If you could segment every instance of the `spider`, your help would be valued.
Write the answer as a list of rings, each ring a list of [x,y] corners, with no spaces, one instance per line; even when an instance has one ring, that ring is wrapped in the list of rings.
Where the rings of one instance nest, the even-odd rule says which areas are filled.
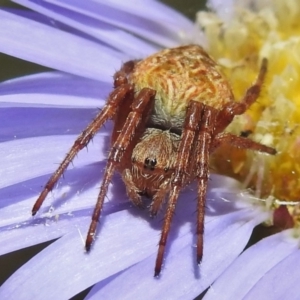
[[[195,180],[197,184],[197,223],[196,230],[197,246],[196,261],[200,264],[203,252],[204,216],[207,185],[209,173],[209,158],[211,153],[222,144],[230,144],[234,147],[253,150],[275,155],[277,150],[253,141],[243,136],[237,136],[223,131],[231,123],[235,115],[241,115],[254,103],[259,95],[267,70],[267,60],[263,58],[257,79],[247,91],[240,102],[235,101],[229,82],[222,74],[216,62],[199,45],[189,45],[163,50],[142,60],[126,62],[114,75],[114,89],[110,94],[104,107],[79,136],[61,164],[48,181],[32,209],[32,215],[36,214],[48,194],[78,152],[87,145],[107,119],[114,119],[114,127],[111,140],[111,147],[99,194],[86,240],[85,249],[89,251],[93,241],[106,194],[114,172],[119,171],[126,186],[127,194],[133,204],[139,207],[143,206],[142,196],[150,197],[152,201],[149,207],[151,217],[156,215],[167,197],[166,211],[160,238],[155,266],[154,276],[159,277],[161,270],[165,248],[177,200],[181,190]]]

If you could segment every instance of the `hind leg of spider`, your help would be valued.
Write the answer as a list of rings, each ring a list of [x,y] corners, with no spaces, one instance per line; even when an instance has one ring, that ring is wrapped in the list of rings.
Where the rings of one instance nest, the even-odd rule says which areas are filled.
[[[235,115],[241,115],[256,101],[260,94],[262,86],[264,82],[267,71],[267,66],[268,62],[266,58],[263,58],[260,69],[259,73],[256,80],[252,86],[247,90],[243,98],[240,102],[235,102],[233,101],[225,105],[225,106],[221,111],[218,116],[218,122],[216,123],[215,134],[223,132],[226,127],[231,123]]]
[[[49,179],[34,205],[32,209],[32,215],[35,215],[40,208],[46,197],[50,191],[51,191],[58,180],[79,151],[86,147],[95,134],[102,126],[107,120],[113,118],[121,105],[123,101],[127,100],[132,101],[133,97],[133,86],[127,82],[127,78],[128,66],[123,67],[123,68],[115,74],[115,90],[108,96],[107,102],[103,108],[98,114],[94,120],[88,125],[78,137],[64,159],[60,164],[58,168]]]
[[[275,155],[277,153],[276,149],[273,148],[259,143],[252,140],[248,138],[243,137],[234,135],[229,133],[222,133],[217,135],[214,139],[211,151],[212,152],[223,144],[233,145],[231,146],[242,149],[246,149],[267,153],[271,155]]]
[[[128,116],[121,131],[117,137],[109,154],[107,165],[104,172],[104,176],[95,208],[92,216],[92,220],[89,229],[86,240],[85,248],[88,252],[94,239],[98,222],[102,209],[105,197],[107,193],[108,187],[114,172],[116,168],[121,169],[124,162],[124,157],[126,157],[126,152],[132,151],[132,143],[137,132],[140,132],[139,128],[143,127],[144,128],[153,108],[154,102],[155,91],[144,87],[139,93],[134,100],[131,107],[131,111]]]

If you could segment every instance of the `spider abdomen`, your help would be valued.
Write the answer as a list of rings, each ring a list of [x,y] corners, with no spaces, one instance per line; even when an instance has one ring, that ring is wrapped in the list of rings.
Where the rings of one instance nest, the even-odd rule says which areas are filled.
[[[130,82],[134,83],[136,91],[146,87],[150,88],[156,91],[154,111],[151,117],[152,123],[168,128],[174,128],[181,129],[185,115],[187,106],[190,100],[198,101],[217,109],[221,109],[225,103],[232,102],[234,98],[228,82],[219,69],[218,66],[210,56],[199,45],[190,45],[177,48],[163,50],[147,58],[136,63],[135,67],[129,78]]]

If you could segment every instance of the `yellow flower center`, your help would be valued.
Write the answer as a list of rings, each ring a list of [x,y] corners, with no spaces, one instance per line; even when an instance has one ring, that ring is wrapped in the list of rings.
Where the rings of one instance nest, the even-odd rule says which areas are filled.
[[[251,188],[256,191],[256,195],[266,198],[270,196],[285,201],[300,202],[300,41],[300,0],[275,0],[270,2],[268,6],[262,6],[255,11],[244,8],[237,8],[229,21],[222,21],[215,13],[202,12],[198,13],[198,22],[205,32],[208,42],[208,51],[221,66],[223,71],[230,80],[236,99],[240,99],[257,75],[261,60],[264,56],[270,61],[267,76],[262,93],[257,102],[243,115],[235,118],[234,122],[228,127],[228,131],[237,134],[247,135],[252,139],[275,148],[279,152],[275,157],[259,153],[226,147],[219,148],[213,158],[214,168],[217,172],[237,178],[243,182],[245,186]],[[295,216],[295,206],[290,206],[289,211]]]

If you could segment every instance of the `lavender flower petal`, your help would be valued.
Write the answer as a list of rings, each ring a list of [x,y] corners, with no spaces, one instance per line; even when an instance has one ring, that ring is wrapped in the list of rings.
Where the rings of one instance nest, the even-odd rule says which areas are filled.
[[[6,81],[0,84],[0,99],[1,107],[8,107],[23,106],[38,107],[81,108],[94,108],[103,106],[108,95],[112,89],[111,77],[109,78],[110,82],[98,81],[70,75],[65,73],[55,72],[46,72],[44,73],[36,74]],[[108,77],[103,79],[108,81]]]
[[[292,253],[283,260],[276,265],[260,279],[257,283],[249,292],[245,297],[245,299],[258,299],[262,295],[269,295],[275,299],[289,299],[294,300],[299,299],[300,290],[299,279],[300,257],[300,253],[299,249],[295,249]]]
[[[20,223],[11,222],[12,224],[0,229],[0,237],[2,245],[0,251],[0,255],[8,253],[27,247],[51,240],[58,238],[66,234],[70,231],[70,228],[76,228],[76,226],[82,222],[90,223],[92,211],[92,208],[82,209],[78,211],[74,211],[63,214],[56,214],[55,210],[53,216],[38,218],[31,218],[28,211],[28,220]],[[115,212],[129,208],[129,202],[116,202],[105,203],[104,207],[103,216]],[[84,196],[88,196],[86,192]],[[86,205],[90,207],[92,205]]]
[[[143,38],[151,41],[164,47],[170,47],[178,45],[181,41],[181,37],[180,33],[172,28],[173,24],[169,24],[166,22],[157,23],[151,19],[151,20],[142,18],[134,14],[122,11],[111,7],[109,3],[103,4],[92,1],[86,2],[88,1],[83,2],[79,0],[51,0],[51,3],[81,14],[87,16],[88,16],[131,32]],[[189,28],[194,30],[192,24]]]
[[[153,0],[135,0],[133,6],[132,2],[127,2],[120,0],[107,0],[109,1],[101,0],[94,0],[94,2],[103,3],[111,7],[140,16],[144,18],[152,20],[156,20],[162,23],[166,21],[174,24],[174,30],[179,29],[179,30],[187,26],[190,30],[194,26],[193,22],[189,20],[180,13],[166,5],[160,2]]]
[[[42,137],[36,138],[20,139],[13,141],[2,143],[0,149],[3,160],[3,175],[5,173],[1,181],[1,188],[7,187],[17,183],[41,176],[53,172],[58,166],[52,162],[62,160],[66,152],[71,146],[75,138],[73,135],[65,135],[63,136]],[[89,153],[82,151],[74,163],[77,167],[95,162],[106,158],[106,148],[103,149],[103,140],[106,135],[98,134],[94,139],[94,145],[89,148]]]
[[[0,299],[30,299],[34,298],[49,299],[67,299],[97,282],[125,269],[150,255],[156,250],[157,238],[158,233],[150,227],[147,221],[140,218],[133,217],[130,211],[126,210],[112,214],[102,219],[102,224],[99,237],[96,241],[94,248],[88,255],[84,254],[83,249],[83,242],[80,235],[85,233],[88,227],[89,222],[85,220],[77,224],[77,228],[71,229],[69,233],[48,247],[32,259],[4,283],[0,291]],[[49,289],[49,286],[56,288]],[[143,243],[139,242],[143,239]]]
[[[121,51],[130,54],[130,57],[134,58],[146,56],[158,50],[158,47],[150,44],[136,37],[113,26],[91,17],[82,15],[82,14],[42,1],[36,0],[37,1],[29,0],[20,0],[16,2],[38,12],[63,24],[69,26],[69,28],[65,28],[66,31],[71,29],[74,33],[77,30],[86,34],[86,38],[92,37]]]
[[[7,12],[0,10],[1,25],[0,28],[0,51],[7,54],[53,68],[89,78],[95,79],[102,78],[104,74],[111,76],[120,66],[120,60],[126,60],[125,56],[108,48],[69,33],[58,30],[31,20],[16,16]],[[68,42],[67,48],[65,42]]]
[[[206,216],[205,230],[205,241],[203,261],[199,267],[195,263],[195,247],[191,247],[191,236],[187,234],[180,238],[176,238],[171,247],[172,250],[171,255],[166,258],[162,276],[158,281],[148,274],[153,274],[153,266],[155,259],[155,254],[141,262],[135,265],[125,272],[113,279],[109,279],[97,284],[90,293],[87,299],[104,299],[108,297],[115,299],[154,299],[158,298],[167,291],[167,297],[170,299],[191,299],[196,297],[210,285],[231,263],[240,253],[247,243],[254,226],[258,223],[258,219],[254,220],[249,218],[249,211],[246,209],[240,211],[214,217]],[[184,273],[184,284],[178,284],[174,289],[174,282],[182,283],[183,277]],[[228,242],[232,239],[234,243]]]
[[[252,246],[239,256],[234,262],[211,287],[205,296],[204,300],[221,298],[224,299],[243,299],[249,292],[254,287],[265,277],[268,272],[283,260],[297,250],[297,245],[296,240],[292,240],[289,236],[291,231],[285,231],[278,234],[266,238]],[[224,289],[227,292],[224,294]]]
[[[184,43],[203,43],[204,39],[199,31],[195,29],[194,23],[175,10],[158,1],[147,1],[143,0],[135,1],[133,6],[131,2],[127,2],[120,0],[111,0],[107,1],[103,0],[95,0],[95,2],[101,3],[122,11],[139,16],[143,18],[162,25],[175,34],[175,38],[179,44]]]

